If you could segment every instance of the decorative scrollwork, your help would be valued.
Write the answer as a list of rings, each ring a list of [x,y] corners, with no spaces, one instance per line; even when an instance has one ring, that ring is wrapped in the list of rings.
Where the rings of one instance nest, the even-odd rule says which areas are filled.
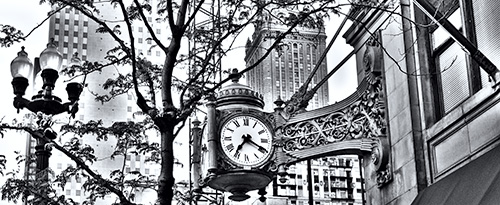
[[[369,88],[363,92],[359,99],[343,109],[311,119],[291,124],[286,125],[282,128],[283,138],[283,149],[287,152],[309,148],[332,143],[351,139],[368,138],[375,138],[385,132],[385,107],[382,100],[379,99],[381,88],[379,81],[375,81],[367,87]]]
[[[370,148],[366,150],[360,146],[355,148],[371,154],[372,164],[375,168],[377,179],[377,184],[380,188],[392,181],[392,174],[390,158],[390,144],[386,133],[387,127],[384,98],[384,92],[381,77],[383,64],[381,60],[383,57],[381,53],[380,46],[375,35],[366,48],[363,58],[365,69],[365,78],[356,92],[344,101],[321,110],[307,112],[298,114],[290,117],[288,123],[284,123],[276,132],[280,134],[278,141],[283,151],[289,158],[280,159],[283,164],[300,160],[304,158],[309,158],[319,156],[331,152],[332,144],[341,142],[345,145],[351,145],[358,142],[368,141],[372,147],[370,152]],[[296,107],[286,107],[290,109],[296,109]]]
[[[388,164],[386,168],[382,170],[380,170],[376,172],[377,180],[377,186],[380,187],[381,187],[387,184],[391,181],[392,181],[392,172],[390,168],[390,164]]]

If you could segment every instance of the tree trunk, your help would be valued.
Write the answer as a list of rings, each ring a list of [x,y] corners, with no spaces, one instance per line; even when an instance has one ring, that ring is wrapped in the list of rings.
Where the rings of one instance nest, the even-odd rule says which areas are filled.
[[[173,141],[174,127],[173,123],[166,123],[164,129],[160,129],[161,131],[161,166],[160,175],[158,181],[158,201],[160,205],[169,205],[172,203],[173,195],[173,186],[175,182],[173,175],[174,158],[173,147]]]

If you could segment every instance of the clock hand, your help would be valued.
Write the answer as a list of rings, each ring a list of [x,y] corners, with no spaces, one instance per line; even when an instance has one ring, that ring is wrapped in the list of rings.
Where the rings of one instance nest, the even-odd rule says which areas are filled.
[[[245,135],[242,136],[243,141],[238,145],[235,153],[239,152],[240,148],[241,150],[243,146],[243,144],[247,143],[249,139],[245,137]]]
[[[251,137],[248,133],[246,138],[250,144],[252,144],[257,147],[259,151],[263,152],[267,152],[266,153],[269,151],[260,145],[251,140]]]

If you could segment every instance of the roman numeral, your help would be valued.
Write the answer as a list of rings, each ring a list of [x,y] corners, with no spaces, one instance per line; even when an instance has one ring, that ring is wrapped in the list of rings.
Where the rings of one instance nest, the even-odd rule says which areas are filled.
[[[229,131],[232,132],[233,132],[235,131],[229,128],[225,128]]]
[[[257,124],[257,120],[252,127],[252,128],[256,128],[255,127]]]
[[[262,130],[258,132],[259,135],[263,134],[265,131],[266,130]]]
[[[234,157],[239,159],[240,155],[240,151],[238,150],[237,150],[234,155]]]
[[[268,139],[266,138],[261,138],[261,143],[268,143]]]
[[[244,117],[243,120],[243,125],[245,126],[249,126],[249,118],[248,117]]]
[[[238,121],[236,120],[232,122],[237,126],[235,127],[240,127],[240,125]]]
[[[230,141],[232,139],[231,136],[227,136],[225,137],[224,138],[225,141]]]
[[[254,155],[258,160],[259,156],[255,153],[254,154]]]
[[[249,160],[249,158],[247,154],[244,154],[244,159],[247,163]]]
[[[230,144],[226,146],[227,150],[231,151],[230,152],[234,149],[234,145],[232,144]]]

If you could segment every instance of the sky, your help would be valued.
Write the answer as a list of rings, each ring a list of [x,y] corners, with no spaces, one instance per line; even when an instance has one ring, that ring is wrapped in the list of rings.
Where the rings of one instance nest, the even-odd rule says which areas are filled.
[[[15,118],[22,118],[22,114],[17,114],[15,109],[12,105],[13,98],[12,87],[10,83],[12,79],[10,72],[10,63],[21,49],[21,46],[25,46],[29,56],[31,60],[38,56],[45,47],[47,43],[48,27],[48,21],[36,30],[23,42],[15,44],[8,48],[0,47],[0,84],[3,88],[0,92],[4,99],[0,101],[0,119],[4,122],[9,122]],[[40,24],[47,14],[51,7],[45,5],[39,5],[39,0],[23,0],[19,1],[7,0],[0,0],[0,24],[12,25],[21,30],[26,34],[30,32],[35,27]],[[354,61],[351,60],[333,76],[329,81],[330,96],[329,101],[333,103],[341,100],[354,92],[357,86],[357,81]],[[345,40],[340,35],[327,57],[327,62],[329,69],[333,68],[339,62],[353,49],[350,46],[345,44]],[[15,150],[24,152],[25,147],[25,139],[19,140],[20,134],[9,134],[10,132],[2,139],[0,139],[0,154],[12,154]],[[333,17],[326,26],[327,40],[327,44],[337,29],[337,25],[342,21],[342,17]],[[15,160],[11,157],[7,168],[16,168]],[[242,64],[240,67],[244,66],[243,56],[240,56]],[[240,55],[244,55],[244,48],[242,51]],[[346,26],[341,34],[345,33]],[[3,184],[1,177],[0,178],[0,184]],[[246,42],[246,36],[243,40]],[[0,205],[3,204],[0,200]]]

